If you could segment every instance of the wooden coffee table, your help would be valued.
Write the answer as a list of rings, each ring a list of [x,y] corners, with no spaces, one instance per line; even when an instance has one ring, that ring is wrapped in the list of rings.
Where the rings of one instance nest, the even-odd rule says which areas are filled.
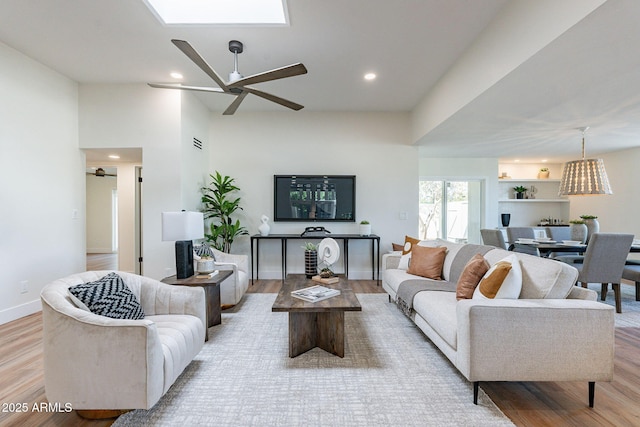
[[[355,294],[349,287],[348,280],[342,277],[338,283],[325,285],[312,281],[302,274],[297,275],[291,274],[286,277],[281,289],[272,307],[272,312],[289,312],[289,357],[293,358],[313,348],[317,347],[340,357],[344,357],[344,311],[361,311],[362,308]],[[341,290],[341,294],[315,303],[311,303],[291,296],[291,291],[315,285],[320,285]]]

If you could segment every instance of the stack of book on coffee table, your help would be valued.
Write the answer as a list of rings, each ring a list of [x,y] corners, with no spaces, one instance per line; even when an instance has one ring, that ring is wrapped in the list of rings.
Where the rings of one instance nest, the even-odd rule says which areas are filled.
[[[309,287],[297,290],[291,292],[291,296],[310,302],[316,302],[324,300],[341,294],[340,290],[328,288],[319,285]]]

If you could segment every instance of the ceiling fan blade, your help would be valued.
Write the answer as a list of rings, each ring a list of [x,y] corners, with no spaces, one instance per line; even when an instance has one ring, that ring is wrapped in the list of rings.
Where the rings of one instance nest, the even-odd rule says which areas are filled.
[[[149,86],[155,88],[173,89],[186,90],[198,91],[209,92],[222,93],[233,94],[230,92],[226,92],[220,88],[204,87],[183,85],[179,84],[172,84],[152,83],[148,83]]]
[[[190,59],[201,69],[210,77],[222,88],[224,92],[230,92],[227,86],[222,79],[213,69],[198,53],[188,42],[182,40],[172,39],[172,43],[177,47]]]
[[[246,85],[259,83],[295,76],[308,73],[306,67],[300,62],[261,73],[252,75],[233,82],[228,83],[228,87],[241,87]]]
[[[243,90],[268,100],[279,104],[286,107],[297,111],[302,109],[304,106],[277,96],[261,91],[255,89],[250,87],[244,87]]]
[[[223,113],[223,115],[233,115],[245,97],[247,96],[248,92],[241,92],[235,99],[227,108]]]

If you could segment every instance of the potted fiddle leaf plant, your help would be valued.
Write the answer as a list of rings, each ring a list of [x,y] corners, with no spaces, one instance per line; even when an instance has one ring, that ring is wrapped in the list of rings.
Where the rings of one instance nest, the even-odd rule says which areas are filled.
[[[234,217],[237,211],[243,209],[240,205],[241,197],[234,197],[234,194],[240,190],[234,183],[234,179],[228,176],[222,176],[217,170],[215,175],[209,175],[212,179],[209,187],[202,187],[201,190],[203,194],[201,201],[204,206],[203,211],[205,219],[212,219],[210,226],[210,234],[205,233],[205,238],[212,246],[221,251],[229,253],[232,244],[237,236],[242,235],[248,235],[246,228],[241,225],[240,220]]]

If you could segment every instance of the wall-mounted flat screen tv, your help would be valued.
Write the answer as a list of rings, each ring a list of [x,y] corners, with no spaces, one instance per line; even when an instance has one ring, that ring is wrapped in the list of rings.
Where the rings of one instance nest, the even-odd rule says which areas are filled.
[[[274,221],[355,221],[355,175],[274,175]]]

